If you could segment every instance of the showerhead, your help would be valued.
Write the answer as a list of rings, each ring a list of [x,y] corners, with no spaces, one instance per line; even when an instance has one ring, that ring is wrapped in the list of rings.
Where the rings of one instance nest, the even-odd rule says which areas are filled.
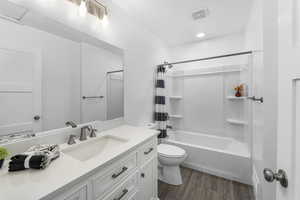
[[[174,66],[173,65],[168,63],[168,62],[165,61],[164,64],[165,67],[169,69],[170,69]]]

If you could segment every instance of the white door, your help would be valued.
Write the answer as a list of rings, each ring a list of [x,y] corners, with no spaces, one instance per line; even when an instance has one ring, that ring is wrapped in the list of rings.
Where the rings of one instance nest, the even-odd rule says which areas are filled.
[[[33,133],[41,130],[42,126],[41,105],[41,57],[39,53],[35,51],[22,51],[16,50],[0,49],[0,122],[0,135],[15,134],[22,134]]]
[[[300,200],[300,140],[300,71],[300,0],[279,0],[278,8],[279,8],[278,18],[279,26],[279,43],[278,47],[279,51],[279,68],[278,75],[279,73],[278,104],[278,142],[277,169],[284,169],[287,173],[289,181],[289,186],[286,190],[277,183],[277,200]]]
[[[266,105],[269,106],[269,113],[265,113],[269,121],[266,125],[266,131],[272,131],[273,133],[269,135],[267,134],[264,142],[265,150],[264,156],[265,162],[265,167],[271,168],[274,172],[282,168],[286,172],[288,180],[288,188],[283,187],[277,180],[271,183],[265,182],[263,190],[264,194],[264,200],[274,199],[281,200],[299,200],[300,198],[300,120],[300,0],[265,0],[265,31],[269,33],[267,36],[265,33],[265,51],[266,69],[266,83],[265,87],[269,89],[273,94],[273,99],[266,99]],[[276,164],[272,166],[272,160],[275,160]],[[270,98],[270,92],[266,91]],[[276,142],[274,145],[274,137]],[[273,51],[273,54],[268,54]],[[273,198],[275,194],[276,198]]]
[[[264,145],[263,143],[264,139],[263,135],[264,131],[264,103],[259,101],[255,101],[251,100],[252,104],[251,109],[252,107],[252,119],[253,117],[252,124],[252,151],[253,169],[252,174],[254,187],[255,191],[254,191],[257,196],[257,200],[262,200],[262,193],[260,181],[264,179],[262,172],[264,168],[264,162],[263,155]],[[264,79],[263,56],[263,52],[259,51],[254,51],[251,57],[252,63],[252,71],[253,75],[252,82],[253,84],[252,91],[250,94],[251,96],[255,96],[255,98],[259,99],[264,96]]]

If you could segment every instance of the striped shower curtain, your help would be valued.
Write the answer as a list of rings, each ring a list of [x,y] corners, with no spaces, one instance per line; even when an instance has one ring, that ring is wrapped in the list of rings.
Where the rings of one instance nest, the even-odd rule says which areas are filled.
[[[157,70],[156,87],[155,106],[155,121],[158,126],[158,130],[160,131],[159,138],[163,138],[167,137],[167,126],[168,114],[166,110],[166,106],[165,87],[165,76],[166,68],[163,66],[158,66]]]

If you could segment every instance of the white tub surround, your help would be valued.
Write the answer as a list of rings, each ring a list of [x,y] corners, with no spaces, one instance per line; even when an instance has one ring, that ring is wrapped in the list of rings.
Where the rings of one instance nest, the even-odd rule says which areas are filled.
[[[183,165],[190,168],[214,175],[226,178],[227,179],[233,180],[247,184],[252,184],[251,175],[251,159],[247,144],[238,141],[234,139],[208,135],[204,134],[180,131],[179,131],[169,133],[169,138],[165,139],[164,143],[175,145],[182,148],[186,151],[188,156]]]
[[[0,172],[0,180],[1,178],[0,189],[1,199],[12,199],[33,200],[41,199],[45,200],[62,199],[70,199],[89,200],[93,199],[102,200],[117,198],[122,195],[128,199],[138,199],[157,198],[157,136],[158,132],[154,130],[126,125],[121,126],[101,132],[97,132],[97,137],[81,142],[77,141],[77,144],[71,146],[71,148],[89,143],[89,145],[103,138],[115,138],[123,142],[104,152],[99,150],[99,155],[95,155],[89,159],[81,159],[68,153],[62,153],[60,158],[52,162],[50,166],[44,170],[28,170],[12,173],[7,172],[7,163]],[[62,152],[68,152],[70,145],[64,144],[61,145]],[[104,145],[110,146],[109,142],[101,145],[102,150]]]

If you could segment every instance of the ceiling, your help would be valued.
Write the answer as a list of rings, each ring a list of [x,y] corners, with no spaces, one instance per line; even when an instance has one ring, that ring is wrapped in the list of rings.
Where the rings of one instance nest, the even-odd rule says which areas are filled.
[[[253,1],[254,0],[111,0],[116,4],[141,23],[149,28],[149,30],[162,39],[169,45],[172,46],[199,41],[200,39],[196,37],[196,34],[202,32],[206,33],[206,37],[201,39],[209,39],[243,31],[248,21],[249,16]],[[195,21],[192,17],[192,13],[207,8],[209,9],[209,14],[206,18]]]

